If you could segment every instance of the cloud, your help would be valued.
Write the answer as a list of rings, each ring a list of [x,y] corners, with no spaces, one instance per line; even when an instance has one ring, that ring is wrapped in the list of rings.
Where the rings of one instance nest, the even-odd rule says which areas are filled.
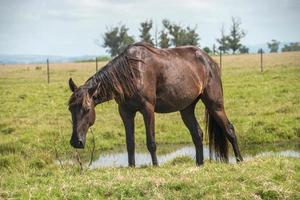
[[[242,27],[247,30],[248,34],[244,41],[249,44],[255,44],[265,42],[273,38],[280,40],[299,40],[300,30],[300,26],[299,22],[300,18],[300,1],[294,0],[280,0],[276,1],[268,0],[263,1],[259,0],[246,1],[232,0],[163,0],[142,1],[134,0],[54,0],[50,1],[42,0],[29,0],[25,1],[9,0],[2,0],[0,8],[0,53],[10,52],[21,53],[25,51],[29,53],[36,53],[51,54],[55,53],[64,54],[73,54],[104,53],[104,49],[99,48],[94,44],[94,40],[101,37],[108,27],[117,25],[121,22],[125,24],[130,28],[129,33],[138,39],[138,35],[139,23],[146,19],[152,19],[158,28],[161,29],[161,20],[167,18],[174,22],[192,26],[198,25],[198,32],[201,38],[201,46],[215,44],[215,38],[219,36],[219,30],[223,23],[228,31],[232,16],[239,17],[242,21]],[[25,45],[18,45],[22,40]]]

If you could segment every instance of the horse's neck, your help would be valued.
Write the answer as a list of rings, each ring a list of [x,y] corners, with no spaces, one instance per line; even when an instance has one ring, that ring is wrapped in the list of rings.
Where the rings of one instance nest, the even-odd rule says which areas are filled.
[[[113,95],[112,91],[109,90],[107,86],[108,83],[100,78],[101,74],[103,71],[99,71],[91,77],[85,84],[88,86],[89,90],[90,93],[95,104],[96,105],[113,99]]]
[[[102,92],[97,93],[97,91],[93,96],[93,100],[95,104],[96,105],[97,105],[104,102],[109,101],[113,99],[113,94],[111,92],[107,93],[106,92],[104,96]]]

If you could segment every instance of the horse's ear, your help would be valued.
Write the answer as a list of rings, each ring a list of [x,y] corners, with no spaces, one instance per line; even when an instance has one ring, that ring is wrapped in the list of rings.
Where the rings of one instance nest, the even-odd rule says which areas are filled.
[[[70,78],[69,81],[69,86],[71,91],[74,92],[77,88],[76,84],[73,82],[72,78]]]

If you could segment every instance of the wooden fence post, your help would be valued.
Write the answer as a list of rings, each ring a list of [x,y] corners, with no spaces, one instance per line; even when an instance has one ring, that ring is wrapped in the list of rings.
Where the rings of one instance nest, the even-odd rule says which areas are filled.
[[[49,65],[49,59],[47,59],[47,79],[48,85],[50,82],[50,78]]]
[[[98,70],[98,61],[96,56],[96,73]]]
[[[222,50],[220,50],[220,55],[219,53],[220,57],[220,72],[222,72]]]
[[[261,72],[263,72],[263,49],[260,50],[260,53],[261,57],[260,55],[261,60],[260,58],[261,64]]]

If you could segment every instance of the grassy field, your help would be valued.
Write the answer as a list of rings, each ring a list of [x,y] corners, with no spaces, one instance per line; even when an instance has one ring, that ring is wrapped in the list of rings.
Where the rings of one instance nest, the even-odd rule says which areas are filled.
[[[87,197],[92,198],[98,196],[116,198],[154,198],[161,199],[179,197],[186,198],[204,197],[217,198],[222,197],[227,198],[231,195],[237,199],[244,198],[249,199],[300,198],[299,193],[300,187],[296,183],[300,181],[300,164],[298,159],[276,158],[267,158],[248,161],[240,165],[228,165],[212,163],[207,163],[203,168],[196,168],[193,163],[185,158],[179,159],[159,168],[148,167],[141,169],[109,169],[89,170],[80,175],[77,165],[66,165],[63,170],[55,163],[56,157],[69,158],[74,156],[74,151],[69,144],[71,133],[70,115],[67,107],[67,103],[70,93],[67,83],[69,76],[80,85],[95,72],[95,63],[77,63],[73,64],[51,64],[50,84],[47,84],[47,78],[45,65],[0,65],[0,198],[50,198],[54,197],[71,199]],[[224,56],[222,74],[227,114],[235,126],[240,144],[254,144],[272,143],[288,141],[299,141],[300,137],[300,53],[282,53],[278,54],[264,54],[264,72],[260,74],[260,59],[259,55]],[[125,139],[122,122],[118,115],[116,103],[112,101],[96,107],[97,117],[94,127],[96,149],[101,150],[113,149],[125,143]],[[191,138],[183,124],[178,113],[166,114],[156,114],[156,128],[158,148],[160,144],[168,144],[191,143]],[[145,140],[144,128],[141,115],[138,115],[136,121],[136,145],[145,145]],[[200,102],[197,109],[197,116],[203,130],[203,116],[204,107]],[[88,135],[87,148],[80,153],[87,159],[92,146],[90,133]],[[136,181],[134,177],[142,177]]]
[[[298,160],[283,158],[276,158],[258,159],[240,164],[230,164],[208,163],[203,167],[196,167],[193,161],[185,157],[181,157],[176,159],[169,163],[157,168],[153,167],[139,168],[132,169],[128,168],[114,168],[91,170],[85,171],[81,174],[75,169],[70,167],[58,170],[56,166],[44,168],[33,168],[21,172],[8,174],[2,177],[0,182],[1,184],[0,197],[4,198],[15,197],[13,198],[36,199],[204,199],[300,199],[300,164]]]

